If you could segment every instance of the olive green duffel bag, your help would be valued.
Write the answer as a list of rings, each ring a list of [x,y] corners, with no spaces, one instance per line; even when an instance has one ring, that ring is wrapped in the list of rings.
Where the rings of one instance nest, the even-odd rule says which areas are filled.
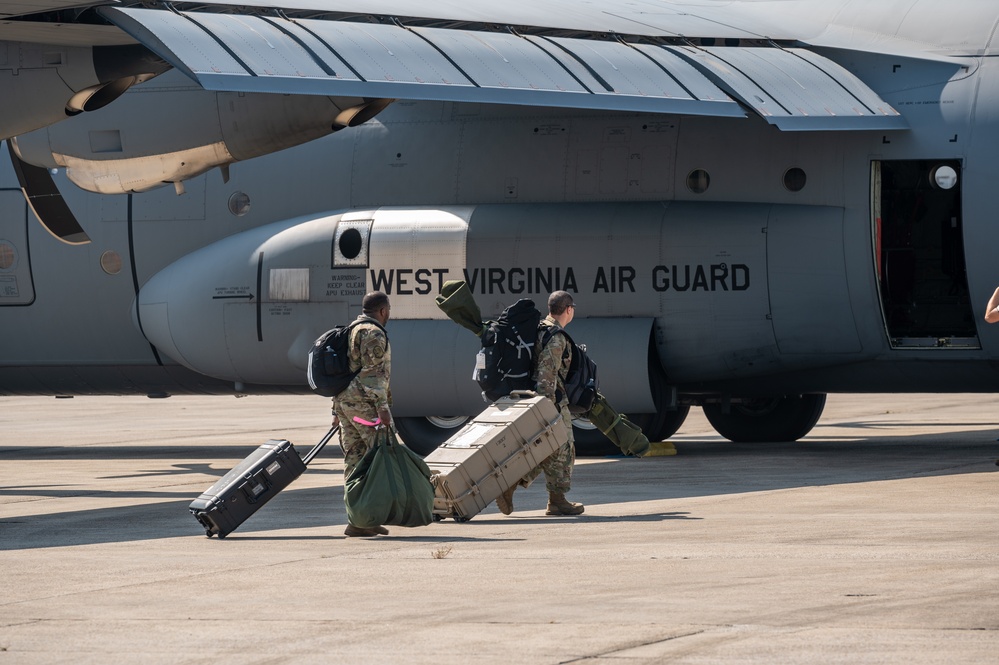
[[[349,523],[355,526],[366,528],[382,525],[392,525],[410,527],[427,525],[433,521],[434,489],[429,480],[431,473],[424,460],[399,442],[392,428],[381,427],[378,431],[375,444],[345,479],[345,501]]]

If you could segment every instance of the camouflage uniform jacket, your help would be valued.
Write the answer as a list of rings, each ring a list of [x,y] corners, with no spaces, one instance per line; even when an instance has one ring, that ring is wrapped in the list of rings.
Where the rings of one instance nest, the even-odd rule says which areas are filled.
[[[571,361],[571,349],[566,335],[552,334],[549,340],[536,355],[533,376],[538,392],[552,400],[560,410],[568,404],[564,384]],[[538,333],[538,344],[540,345],[545,334],[563,329],[550,314],[540,323]]]
[[[349,362],[351,371],[361,370],[346,389],[334,398],[334,403],[355,404],[368,404],[376,410],[391,406],[390,376],[391,354],[387,336],[377,325],[375,320],[362,314],[356,319],[363,322],[351,329],[349,344]]]

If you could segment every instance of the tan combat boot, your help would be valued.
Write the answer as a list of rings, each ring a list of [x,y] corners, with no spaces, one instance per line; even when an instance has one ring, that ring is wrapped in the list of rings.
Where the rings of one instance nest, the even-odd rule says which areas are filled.
[[[546,513],[549,516],[564,515],[569,516],[582,514],[584,511],[584,505],[580,503],[575,503],[567,500],[564,493],[556,492],[549,492],[549,501]]]
[[[513,511],[512,495],[517,487],[516,483],[496,498],[496,504],[501,513],[505,515],[510,515]]]

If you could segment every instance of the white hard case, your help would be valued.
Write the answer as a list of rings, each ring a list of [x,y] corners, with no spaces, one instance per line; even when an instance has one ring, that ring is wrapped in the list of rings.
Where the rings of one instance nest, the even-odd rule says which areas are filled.
[[[548,398],[529,392],[520,392],[508,397],[501,398],[472,420],[456,434],[424,459],[432,471],[431,481],[435,488],[434,515],[439,519],[450,517],[458,521],[466,521],[478,513],[567,442],[568,435],[560,413]]]

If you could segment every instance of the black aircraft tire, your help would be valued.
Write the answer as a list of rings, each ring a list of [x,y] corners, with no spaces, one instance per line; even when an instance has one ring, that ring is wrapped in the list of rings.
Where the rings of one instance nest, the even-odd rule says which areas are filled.
[[[677,432],[685,420],[689,412],[689,406],[679,406],[675,409],[662,408],[654,413],[639,414],[629,415],[629,419],[640,427],[650,442],[663,442]],[[667,379],[659,360],[654,338],[650,338],[648,369],[650,380],[650,388],[654,404],[659,405],[667,401]]]
[[[629,416],[630,420],[639,426],[650,442],[658,442],[665,441],[679,430],[689,413],[689,406],[681,406],[673,410],[665,409],[657,413]]]
[[[664,410],[657,413],[647,414],[638,414],[628,417],[632,422],[639,426],[651,442],[657,442],[664,441],[677,432],[689,413],[689,406],[683,406],[673,410]],[[588,420],[573,419],[573,434],[577,456],[602,456],[619,454],[623,452],[602,433],[591,425]]]
[[[796,441],[810,432],[820,417],[826,401],[826,394],[806,394],[757,399],[741,403],[733,403],[728,414],[722,413],[722,404],[708,403],[702,406],[705,416],[714,429],[723,437],[737,443],[784,442]]]
[[[574,419],[572,429],[576,456],[588,457],[593,456],[602,456],[618,454],[622,451],[615,445],[601,432],[586,419]]]
[[[657,412],[640,414],[626,414],[631,421],[640,427],[650,442],[664,441],[677,432],[685,420],[689,412],[689,406],[680,406],[676,409],[662,409]],[[621,450],[586,420],[574,420],[573,433],[575,442],[576,454],[580,456],[596,456],[620,454]],[[666,376],[658,359],[654,338],[650,338],[648,369],[650,380],[650,389],[654,404],[661,404],[666,399],[667,383]]]
[[[458,431],[470,419],[466,416],[450,416],[448,417],[416,417],[394,418],[395,427],[406,445],[411,450],[424,457],[429,454]]]

